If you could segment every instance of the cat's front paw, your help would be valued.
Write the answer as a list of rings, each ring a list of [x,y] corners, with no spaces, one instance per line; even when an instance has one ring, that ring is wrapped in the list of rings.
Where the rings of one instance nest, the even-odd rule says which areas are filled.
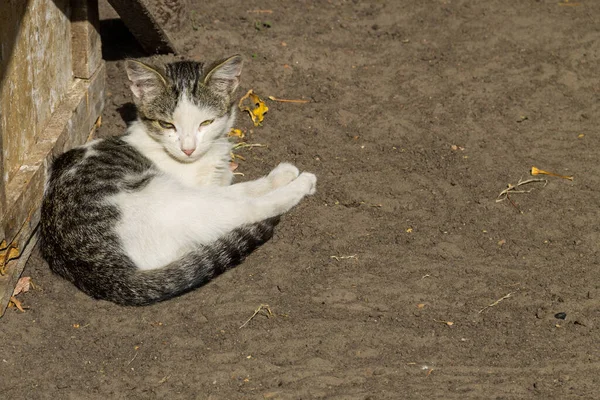
[[[298,168],[293,165],[289,163],[281,163],[276,167],[269,173],[268,178],[273,188],[277,188],[286,185],[296,179],[300,175]]]
[[[302,172],[293,182],[302,186],[306,195],[313,195],[316,191],[316,186],[317,178],[314,174],[307,172]]]

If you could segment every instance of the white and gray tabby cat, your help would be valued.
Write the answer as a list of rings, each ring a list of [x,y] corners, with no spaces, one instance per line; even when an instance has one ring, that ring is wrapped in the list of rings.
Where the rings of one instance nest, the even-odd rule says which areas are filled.
[[[316,176],[310,173],[300,173],[292,164],[282,163],[261,179],[231,185],[232,173],[229,168],[230,144],[226,137],[235,119],[232,95],[238,85],[242,67],[242,57],[234,56],[208,68],[197,62],[179,62],[168,64],[160,70],[136,61],[127,61],[127,71],[138,112],[138,118],[124,135],[95,141],[62,154],[51,165],[42,206],[41,227],[41,249],[52,270],[62,276],[93,297],[125,305],[144,305],[168,299],[196,288],[227,269],[238,264],[253,250],[269,239],[281,215],[299,203],[302,198],[315,192]]]

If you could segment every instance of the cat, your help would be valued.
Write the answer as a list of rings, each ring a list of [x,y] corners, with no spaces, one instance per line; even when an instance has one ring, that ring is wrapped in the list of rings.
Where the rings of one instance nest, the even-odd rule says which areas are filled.
[[[232,97],[239,83],[243,63],[241,56],[236,55],[207,68],[201,62],[183,61],[167,64],[161,69],[133,60],[125,63],[138,116],[123,135],[93,141],[60,155],[50,164],[41,210],[40,233],[42,254],[53,271],[75,284],[78,288],[92,297],[130,306],[146,305],[169,299],[197,288],[224,271],[240,263],[248,254],[271,238],[279,217],[316,190],[316,176],[287,163],[280,164],[266,176],[253,181],[231,184],[233,175],[229,167],[230,145],[226,137],[236,118]]]

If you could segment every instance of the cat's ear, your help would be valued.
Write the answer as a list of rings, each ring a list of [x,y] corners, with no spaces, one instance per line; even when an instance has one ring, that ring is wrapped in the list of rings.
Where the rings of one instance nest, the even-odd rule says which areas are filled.
[[[242,68],[243,60],[240,55],[235,55],[219,63],[209,71],[204,80],[204,84],[208,87],[217,92],[228,96],[232,94],[239,85]]]
[[[150,101],[160,94],[160,92],[166,88],[167,82],[160,72],[153,68],[141,62],[133,60],[126,60],[126,69],[127,75],[131,83],[130,87],[137,100],[145,102]]]

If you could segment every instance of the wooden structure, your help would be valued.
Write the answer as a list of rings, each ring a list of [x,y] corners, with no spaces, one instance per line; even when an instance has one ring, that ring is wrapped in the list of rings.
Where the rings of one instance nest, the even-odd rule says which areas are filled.
[[[143,0],[108,0],[108,2],[118,14],[121,19],[143,48],[148,54],[159,53],[177,53],[178,49],[173,39],[164,27],[167,24],[171,25],[176,24],[180,30],[186,18],[185,13],[186,9],[184,0],[155,1]]]
[[[104,63],[101,57],[97,0],[0,0],[0,213],[2,217],[0,225],[0,317],[4,311],[16,282],[37,239],[35,232],[39,219],[39,211],[48,164],[52,157],[86,141],[93,131],[99,119],[103,106],[105,75]]]

